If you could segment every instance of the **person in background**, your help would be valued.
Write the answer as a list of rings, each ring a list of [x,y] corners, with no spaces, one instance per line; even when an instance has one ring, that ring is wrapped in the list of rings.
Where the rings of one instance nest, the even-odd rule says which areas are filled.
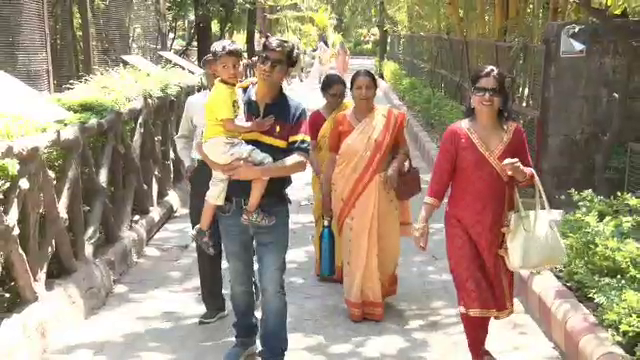
[[[322,80],[329,70],[331,54],[331,49],[327,40],[326,35],[322,34],[317,46],[316,56],[316,60],[318,72],[318,83],[320,84]]]
[[[397,294],[397,268],[400,252],[400,237],[411,235],[411,219],[408,201],[398,201],[395,190],[400,172],[408,159],[409,153],[404,131],[406,124],[406,115],[389,107],[374,105],[377,86],[376,76],[370,70],[357,70],[351,78],[350,88],[354,102],[353,108],[337,115],[333,123],[328,139],[329,155],[323,176],[323,199],[322,210],[325,217],[333,217],[342,244],[343,282],[345,300],[351,321],[358,322],[364,320],[382,321],[384,317],[385,298]]]
[[[346,83],[340,75],[330,72],[322,81],[320,89],[326,102],[321,108],[316,110],[309,115],[309,130],[311,141],[311,150],[310,163],[313,171],[312,180],[312,185],[314,197],[314,206],[313,210],[315,225],[315,233],[313,242],[316,255],[315,268],[316,276],[320,276],[320,238],[323,226],[322,195],[322,177],[329,154],[328,140],[336,115],[352,107],[351,101],[345,101]],[[335,247],[335,276],[330,279],[320,278],[324,280],[342,282],[342,257],[340,240],[334,225]]]
[[[189,201],[189,214],[192,227],[196,226],[200,221],[206,193],[211,176],[211,171],[207,164],[201,160],[194,147],[194,142],[201,138],[205,120],[205,103],[215,80],[215,75],[212,68],[212,56],[207,56],[202,60],[201,67],[205,69],[205,76],[206,89],[190,96],[186,101],[178,133],[175,138],[178,155],[184,163],[186,170],[186,176],[190,184]],[[196,246],[197,259],[201,292],[201,298],[205,306],[206,312],[199,318],[199,324],[211,324],[228,315],[222,290],[221,258],[222,256],[220,234],[217,221],[213,220],[209,234],[210,240],[216,250],[211,256],[200,247]]]
[[[343,77],[345,76],[348,70],[350,57],[350,53],[344,41],[341,41],[337,51],[336,60],[336,71]]]
[[[494,66],[484,66],[471,75],[471,99],[465,113],[466,118],[449,126],[443,134],[428,190],[418,220],[413,229],[416,244],[420,250],[425,251],[428,243],[429,221],[435,210],[440,207],[447,191],[451,187],[445,217],[446,247],[449,265],[457,295],[460,314],[472,359],[477,360],[495,359],[485,346],[490,320],[506,318],[513,313],[513,273],[508,269],[504,259],[504,238],[503,227],[514,204],[513,194],[516,186],[531,185],[534,174],[525,133],[522,127],[511,117],[509,94],[505,85],[505,75]]]

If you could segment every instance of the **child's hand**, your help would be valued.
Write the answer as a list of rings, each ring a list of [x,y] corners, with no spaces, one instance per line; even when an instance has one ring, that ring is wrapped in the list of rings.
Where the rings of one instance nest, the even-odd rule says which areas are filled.
[[[275,116],[271,115],[269,117],[263,118],[258,119],[252,122],[252,125],[253,131],[257,131],[260,132],[265,131],[270,128],[274,121],[274,117]]]

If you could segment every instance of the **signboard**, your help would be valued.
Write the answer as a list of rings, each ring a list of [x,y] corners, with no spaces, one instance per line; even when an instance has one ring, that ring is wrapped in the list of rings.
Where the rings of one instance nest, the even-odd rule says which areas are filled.
[[[179,65],[186,70],[189,71],[195,75],[203,74],[204,70],[195,64],[169,51],[159,51],[158,54],[175,64]]]
[[[563,29],[561,33],[560,50],[560,57],[584,57],[586,54],[586,45],[580,41],[576,40],[576,35],[585,27],[576,24],[567,26]]]
[[[133,55],[121,55],[121,58],[128,64],[136,67],[142,71],[149,73],[152,73],[160,70],[159,67],[148,60],[138,55]]]
[[[0,72],[0,103],[0,114],[10,116],[8,117],[17,116],[40,122],[58,122],[69,118],[72,114],[54,102],[51,98],[50,94],[40,92],[30,87],[18,79],[1,70]]]

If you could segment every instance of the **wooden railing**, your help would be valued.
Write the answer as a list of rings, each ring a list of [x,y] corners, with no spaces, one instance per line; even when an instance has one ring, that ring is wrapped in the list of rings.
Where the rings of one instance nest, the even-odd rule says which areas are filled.
[[[187,88],[174,98],[139,99],[126,113],[112,113],[104,119],[92,121],[87,124],[67,127],[57,132],[21,139],[11,143],[0,144],[0,158],[19,160],[18,175],[14,177],[0,202],[0,270],[5,285],[14,281],[21,304],[35,302],[45,288],[45,279],[75,273],[80,262],[91,259],[125,235],[135,221],[141,221],[183,178],[183,166],[177,155],[174,140],[186,98],[194,89]]]

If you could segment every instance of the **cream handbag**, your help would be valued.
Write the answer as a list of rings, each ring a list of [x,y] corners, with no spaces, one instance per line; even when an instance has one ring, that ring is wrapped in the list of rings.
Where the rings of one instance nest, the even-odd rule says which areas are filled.
[[[557,223],[562,219],[563,211],[550,209],[547,198],[538,176],[534,173],[535,195],[535,211],[525,211],[517,189],[515,189],[515,199],[517,207],[510,215],[510,222],[509,231],[506,236],[506,254],[505,258],[507,265],[512,271],[525,270],[539,270],[563,264],[566,253],[565,247],[557,229]],[[545,207],[541,209],[540,199]]]

